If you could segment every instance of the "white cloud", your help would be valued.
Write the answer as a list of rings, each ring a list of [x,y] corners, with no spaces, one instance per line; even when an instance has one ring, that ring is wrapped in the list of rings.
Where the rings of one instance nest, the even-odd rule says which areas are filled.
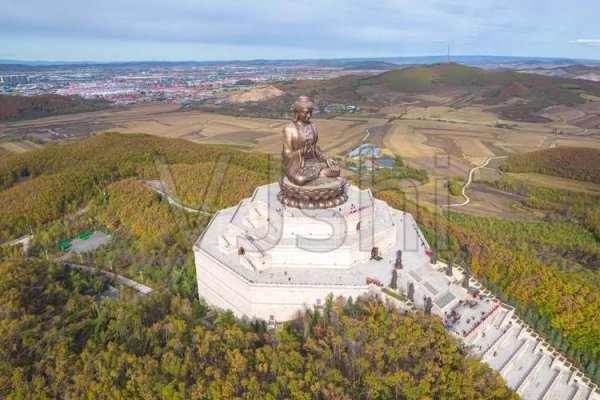
[[[73,59],[91,57],[95,59],[128,56],[138,59],[152,53],[163,59],[181,57],[187,59],[201,52],[203,60],[222,56],[221,48],[228,49],[228,58],[309,57],[320,55],[331,56],[345,54],[356,57],[382,55],[413,55],[446,53],[446,42],[453,46],[453,52],[462,53],[600,58],[600,39],[574,39],[579,38],[597,38],[596,19],[600,12],[600,0],[589,6],[590,0],[571,0],[569,7],[565,7],[562,0],[547,0],[541,10],[537,0],[507,0],[503,2],[491,0],[381,0],[370,3],[360,0],[314,0],[292,1],[270,0],[222,0],[214,1],[180,0],[104,0],[95,2],[72,0],[2,0],[3,7],[0,13],[0,58],[9,58],[8,53],[27,51],[41,55],[56,52],[56,57]],[[540,23],[531,24],[530,16],[535,14]],[[67,41],[78,46],[66,46]]]
[[[581,45],[593,47],[598,46],[600,46],[600,39],[577,39],[574,43]]]

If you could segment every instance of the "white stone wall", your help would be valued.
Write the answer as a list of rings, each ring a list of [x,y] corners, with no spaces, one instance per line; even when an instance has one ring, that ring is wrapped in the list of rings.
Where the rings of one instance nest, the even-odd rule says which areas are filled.
[[[221,211],[214,218],[219,221],[215,226],[211,223],[195,248],[199,295],[209,303],[225,309],[232,309],[236,315],[267,319],[274,314],[278,320],[290,319],[297,310],[313,306],[318,298],[323,300],[327,294],[357,297],[367,291],[366,277],[388,282],[392,266],[388,251],[395,246],[401,224],[393,222],[397,212],[389,208],[385,202],[374,200],[371,193],[351,186],[349,190],[349,201],[338,209],[304,211],[285,208],[272,199],[276,184],[257,188],[252,198],[242,200],[237,207]],[[380,264],[370,260],[372,247],[378,247],[381,254],[386,253],[389,260]],[[417,237],[414,228],[410,225],[408,236]],[[314,279],[313,271],[319,271],[323,279]],[[240,246],[246,251],[244,256],[236,255]]]
[[[324,305],[325,297],[331,292],[335,297],[342,296],[355,298],[368,291],[368,286],[287,285],[276,285],[252,284],[222,265],[218,261],[201,251],[196,250],[195,257],[199,296],[203,298],[210,304],[223,309],[231,309],[234,314],[239,317],[245,316],[267,320],[273,315],[278,322],[292,319],[296,312],[307,307],[313,307],[319,298]]]

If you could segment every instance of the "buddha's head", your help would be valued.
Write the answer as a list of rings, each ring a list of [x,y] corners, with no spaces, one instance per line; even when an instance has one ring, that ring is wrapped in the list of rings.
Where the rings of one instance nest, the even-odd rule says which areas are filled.
[[[294,113],[294,121],[299,121],[305,123],[309,121],[312,115],[314,107],[313,103],[308,96],[299,96],[293,104],[292,109]]]

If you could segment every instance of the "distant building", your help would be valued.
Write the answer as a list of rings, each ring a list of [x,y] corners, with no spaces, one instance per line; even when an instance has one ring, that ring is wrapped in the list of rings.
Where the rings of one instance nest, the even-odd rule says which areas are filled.
[[[394,165],[394,159],[390,158],[380,158],[376,160],[375,159],[375,164],[377,167],[384,168],[392,168]]]
[[[350,113],[354,113],[360,110],[361,109],[357,106],[352,104],[341,104],[333,103],[327,105],[323,107],[324,112],[326,113],[330,113],[335,112],[344,113],[348,112]]]
[[[368,143],[365,143],[360,145],[354,149],[346,155],[350,158],[357,158],[361,156],[365,157],[370,156],[377,158],[381,156],[381,148],[377,147],[372,147],[372,145]]]
[[[29,79],[27,75],[3,75],[5,76],[0,76],[0,83],[5,84],[24,84],[29,82]]]
[[[355,158],[361,156],[359,155],[364,155],[368,153],[372,148],[372,147],[369,143],[365,143],[360,145],[350,152],[348,155],[349,158]]]

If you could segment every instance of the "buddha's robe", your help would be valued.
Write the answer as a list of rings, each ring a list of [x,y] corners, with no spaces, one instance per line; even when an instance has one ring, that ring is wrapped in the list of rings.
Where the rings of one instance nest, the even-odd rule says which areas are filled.
[[[285,175],[293,184],[301,186],[315,179],[320,176],[335,177],[340,175],[339,167],[334,165],[332,169],[327,166],[328,155],[321,150],[317,143],[318,139],[318,134],[315,126],[311,123],[305,123],[301,128],[299,123],[290,122],[283,128],[283,142],[282,155]]]

